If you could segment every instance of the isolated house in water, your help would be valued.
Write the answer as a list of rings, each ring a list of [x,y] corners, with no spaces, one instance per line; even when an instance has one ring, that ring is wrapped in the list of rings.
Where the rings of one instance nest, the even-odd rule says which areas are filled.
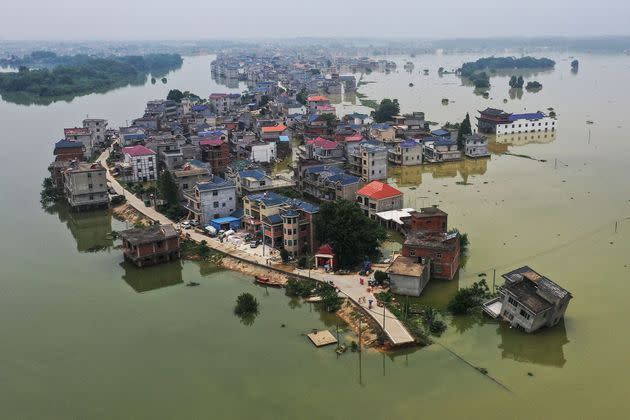
[[[548,278],[536,272],[527,265],[502,275],[506,282],[499,290],[499,297],[484,303],[483,308],[485,312],[494,318],[500,317],[508,322],[513,326],[519,327],[528,332],[533,332],[544,326],[550,327],[556,325],[563,318],[572,294]]]

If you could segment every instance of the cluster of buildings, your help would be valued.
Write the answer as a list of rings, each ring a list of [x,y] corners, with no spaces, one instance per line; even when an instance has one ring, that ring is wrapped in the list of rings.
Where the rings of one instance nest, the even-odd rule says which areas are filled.
[[[340,116],[329,96],[357,89],[355,77],[342,75],[358,71],[391,71],[394,63],[363,58],[333,58],[326,56],[279,55],[272,54],[220,54],[212,64],[213,77],[247,82],[248,89],[240,93],[211,93],[205,98],[190,96],[178,101],[158,99],[147,102],[143,115],[117,130],[107,130],[106,120],[85,119],[82,127],[65,128],[65,138],[56,143],[51,171],[56,185],[74,208],[108,205],[110,199],[105,175],[107,170],[100,164],[87,162],[112,138],[116,138],[109,163],[113,175],[127,183],[153,183],[168,171],[177,185],[177,195],[190,220],[217,230],[243,230],[269,247],[286,250],[293,258],[305,254],[317,255],[318,264],[334,264],[334,251],[328,244],[318,244],[314,221],[322,201],[346,200],[356,202],[366,216],[405,235],[402,250],[388,269],[392,292],[418,297],[431,279],[453,280],[459,270],[461,254],[460,232],[448,229],[448,214],[435,207],[416,209],[404,207],[403,192],[387,183],[389,166],[406,167],[488,157],[488,140],[483,134],[554,132],[556,120],[542,113],[510,114],[491,108],[479,112],[477,132],[457,142],[457,131],[444,128],[431,131],[422,111],[393,116],[390,122],[375,122],[371,115],[356,113]],[[554,287],[548,278],[535,279],[530,272],[508,273],[502,296],[508,296],[497,316],[523,321],[524,328],[531,331],[540,325],[554,325],[571,296]],[[133,229],[122,233],[125,258],[141,266],[179,258],[179,238],[173,226],[154,226],[149,229]],[[273,164],[292,155],[292,170],[278,174],[272,171]],[[522,296],[533,291],[541,296],[534,305]],[[511,309],[522,307],[525,314]],[[537,317],[544,312],[544,322]]]
[[[90,162],[91,158],[99,151],[107,145],[111,138],[111,133],[107,128],[107,120],[101,119],[88,118],[83,121],[83,127],[64,128],[64,138],[54,143],[53,153],[54,159],[49,168],[54,186],[74,210],[83,210],[92,208],[105,207],[109,206],[110,196],[106,178],[106,169],[99,163]]]

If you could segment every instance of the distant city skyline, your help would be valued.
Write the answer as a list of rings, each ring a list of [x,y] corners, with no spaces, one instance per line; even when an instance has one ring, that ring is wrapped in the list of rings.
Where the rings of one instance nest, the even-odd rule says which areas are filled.
[[[415,0],[399,0],[395,3],[377,2],[373,0],[321,0],[309,3],[290,0],[223,2],[214,0],[205,2],[182,0],[176,2],[160,0],[111,0],[104,2],[89,0],[30,1],[4,0],[0,17],[0,40],[180,40],[324,37],[381,38],[427,38],[434,39],[480,37],[512,37],[630,35],[630,3],[625,0],[603,0],[585,3],[568,0],[531,0],[514,4],[495,0],[478,0],[474,2],[459,0],[431,3]]]

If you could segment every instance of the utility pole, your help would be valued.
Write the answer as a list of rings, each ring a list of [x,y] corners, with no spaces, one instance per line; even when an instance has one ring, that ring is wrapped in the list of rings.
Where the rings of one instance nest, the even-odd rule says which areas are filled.
[[[496,269],[493,269],[493,294],[495,291],[495,283],[496,273]]]

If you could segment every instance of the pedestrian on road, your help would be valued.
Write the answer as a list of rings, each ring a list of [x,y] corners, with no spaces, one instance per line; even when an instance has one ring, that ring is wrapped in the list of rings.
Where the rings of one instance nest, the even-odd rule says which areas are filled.
[[[369,299],[368,304],[368,309],[371,309],[372,307],[373,300],[371,299]]]

